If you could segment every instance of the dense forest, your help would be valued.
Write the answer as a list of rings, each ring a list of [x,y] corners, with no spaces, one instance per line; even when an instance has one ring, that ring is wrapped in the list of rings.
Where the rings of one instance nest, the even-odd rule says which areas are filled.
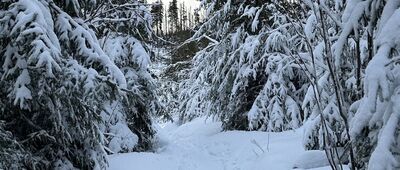
[[[261,162],[270,149],[270,135],[300,135],[298,148],[302,150],[298,163],[284,162],[285,169],[300,168],[307,169],[323,167],[336,170],[349,169],[387,170],[400,168],[400,105],[400,34],[400,0],[201,0],[199,8],[193,9],[183,1],[108,0],[1,0],[0,8],[0,169],[116,169],[112,161],[118,161],[129,169],[260,169],[249,166],[243,161],[234,160],[229,151],[236,149],[238,155],[248,152],[255,155],[254,162]],[[215,124],[198,125],[203,118],[217,123],[215,135],[223,135],[220,140],[226,140],[223,147],[229,147],[228,142],[245,140],[231,135],[254,135],[247,139],[256,150],[230,147],[226,152],[219,151],[217,139],[193,137],[193,141],[183,141],[189,136],[202,131],[201,135],[208,134]],[[171,161],[175,157],[190,159],[194,162],[210,157],[222,158],[223,168],[213,164],[207,166]],[[179,164],[179,168],[167,168],[157,156],[170,153],[168,161],[171,165]],[[154,154],[154,166],[159,164],[158,168],[144,166],[145,161],[132,161],[143,159],[153,160],[149,153]],[[184,145],[191,142],[208,142],[214,140],[211,144]],[[269,164],[262,169],[282,169]],[[309,160],[310,153],[323,153],[322,158],[313,155]],[[316,164],[309,161],[317,158],[323,159]],[[125,161],[133,153],[136,158]],[[167,130],[173,125],[177,130]],[[237,146],[248,144],[240,142]]]

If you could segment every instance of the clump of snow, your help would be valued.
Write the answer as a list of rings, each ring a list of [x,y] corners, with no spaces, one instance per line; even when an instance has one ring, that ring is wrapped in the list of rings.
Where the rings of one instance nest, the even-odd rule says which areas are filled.
[[[310,39],[314,39],[315,37],[315,32],[317,28],[317,20],[315,15],[310,15],[304,27],[304,31],[307,38]]]
[[[109,145],[109,149],[115,153],[117,153],[126,150],[131,150],[135,147],[138,142],[138,136],[133,133],[126,125],[126,124],[119,122],[111,127],[110,128],[110,133],[116,135],[110,140]]]
[[[101,116],[104,121],[100,127],[104,133],[106,137],[107,141],[106,140],[106,145],[111,152],[114,153],[133,151],[133,150],[138,143],[139,139],[137,135],[132,132],[128,125],[126,121],[126,117],[121,110],[121,106],[119,102],[112,102],[111,105],[108,101],[104,106],[105,110],[101,112]]]
[[[241,38],[242,31],[242,27],[238,27],[236,31],[236,32],[231,35],[231,42],[232,48],[237,48],[238,45]]]
[[[224,11],[225,15],[229,10],[231,5],[231,0],[229,0],[225,3],[224,7]]]
[[[307,151],[300,156],[299,159],[297,159],[293,167],[294,168],[308,169],[322,167],[329,166],[329,162],[326,156],[325,151],[317,150],[309,150],[311,151]]]
[[[244,8],[244,14],[243,12],[242,17],[246,16],[250,18],[254,18],[254,17],[256,14],[259,8],[260,7],[252,7],[246,6],[245,10]]]
[[[143,46],[140,41],[135,38],[131,37],[115,36],[113,35],[104,39],[103,38],[104,50],[104,51],[110,58],[114,63],[126,64],[128,62],[134,62],[138,64],[139,65],[139,69],[143,69],[146,70],[151,63],[150,57]],[[126,59],[130,59],[127,62]]]
[[[25,86],[28,86],[30,84],[31,80],[29,73],[27,69],[23,69],[22,73],[18,77],[15,83],[15,87],[14,92],[15,94],[14,105],[17,105],[19,102],[20,108],[24,108],[25,100],[33,99],[32,98],[31,91]]]
[[[258,28],[259,21],[259,17],[262,11],[263,11],[263,7],[261,7],[257,12],[253,20],[251,27],[252,31],[255,32]]]

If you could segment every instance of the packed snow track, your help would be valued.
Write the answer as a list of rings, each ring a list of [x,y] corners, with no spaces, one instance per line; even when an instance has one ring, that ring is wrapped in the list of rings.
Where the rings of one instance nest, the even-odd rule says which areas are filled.
[[[165,124],[159,129],[160,147],[155,153],[132,153],[113,155],[109,156],[110,170],[131,170],[135,169],[146,170],[285,170],[292,169],[296,160],[301,157],[305,152],[302,146],[302,129],[278,133],[262,132],[253,132],[235,131],[221,132],[221,123],[208,120],[204,118],[199,118],[191,122],[180,126],[170,123]],[[331,169],[327,167],[323,169]]]

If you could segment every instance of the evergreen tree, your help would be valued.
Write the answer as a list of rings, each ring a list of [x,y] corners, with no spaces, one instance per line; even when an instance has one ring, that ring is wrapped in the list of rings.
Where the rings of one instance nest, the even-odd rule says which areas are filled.
[[[155,132],[152,127],[151,116],[159,116],[163,113],[161,105],[158,101],[155,83],[148,70],[150,62],[150,58],[147,51],[149,51],[146,42],[150,40],[152,32],[151,28],[152,22],[151,14],[146,5],[136,0],[120,0],[110,4],[98,3],[94,4],[96,8],[103,9],[93,13],[88,13],[88,20],[93,27],[97,29],[97,33],[100,35],[101,45],[104,51],[111,61],[117,65],[120,71],[124,73],[124,77],[127,81],[127,86],[119,91],[120,95],[118,96],[116,101],[104,101],[103,111],[101,115],[104,121],[101,127],[106,137],[106,148],[109,153],[140,151],[147,150],[151,148],[153,141],[153,136]]]
[[[299,127],[303,122],[305,126],[304,143],[307,149],[321,149],[326,150],[332,169],[339,169],[343,159],[339,159],[336,148],[343,147],[345,156],[350,158],[351,166],[358,168],[382,169],[399,167],[395,160],[398,160],[398,133],[397,118],[394,113],[396,109],[392,104],[396,100],[397,79],[392,76],[397,74],[396,59],[392,59],[397,53],[397,36],[389,38],[388,34],[383,32],[394,32],[398,18],[396,11],[400,7],[398,1],[389,1],[382,3],[375,1],[362,2],[354,1],[308,1],[303,4],[292,2],[268,3],[256,1],[224,1],[215,0],[202,2],[206,12],[205,21],[189,41],[208,40],[209,45],[197,53],[193,60],[190,77],[182,83],[180,117],[182,123],[204,114],[217,115],[223,123],[224,129],[244,129],[274,131],[280,131]],[[388,155],[386,161],[381,160],[378,155]],[[376,162],[386,162],[381,165]],[[376,36],[377,40],[372,39]]]
[[[399,72],[398,61],[395,56],[397,55],[399,40],[398,32],[400,13],[400,1],[389,0],[384,3],[378,3],[378,1],[369,1],[364,3],[358,2],[347,2],[342,19],[344,26],[340,33],[339,38],[334,47],[334,53],[339,65],[344,60],[343,55],[348,47],[346,41],[354,37],[359,44],[367,44],[358,51],[362,64],[368,66],[361,72],[365,72],[364,83],[363,82],[364,92],[363,98],[352,105],[351,109],[353,114],[350,123],[350,133],[354,145],[357,158],[357,168],[367,168],[371,170],[384,169],[398,169],[400,159],[399,150],[394,148],[399,148],[399,109],[395,103],[398,103],[398,76]],[[358,20],[365,21],[355,24],[351,24]],[[371,38],[375,36],[375,40]]]
[[[383,44],[380,38],[388,35],[381,30],[395,28],[393,24],[398,17],[395,12],[399,7],[399,2],[389,1],[383,4],[371,1],[365,3],[350,1],[345,4],[331,2],[321,5],[330,6],[329,10],[322,10],[314,7],[322,2],[316,2],[308,5],[313,11],[308,19],[308,23],[305,27],[305,38],[316,44],[311,45],[316,60],[324,62],[321,69],[317,69],[317,74],[321,75],[318,81],[318,90],[313,90],[312,94],[318,94],[319,98],[311,99],[307,97],[303,104],[312,103],[319,103],[320,111],[315,110],[315,105],[308,108],[314,108],[314,112],[321,112],[324,119],[327,134],[323,135],[319,129],[324,127],[316,125],[322,118],[314,119],[317,114],[312,113],[309,119],[310,126],[315,129],[306,133],[305,139],[313,139],[315,144],[322,146],[321,141],[327,139],[332,142],[327,146],[344,146],[350,153],[351,164],[354,168],[363,169],[390,169],[398,166],[395,162],[400,159],[394,155],[399,152],[391,149],[399,146],[394,142],[385,143],[388,136],[395,136],[392,140],[396,142],[396,127],[392,122],[398,119],[390,116],[395,109],[390,103],[396,100],[395,84],[389,85],[394,79],[377,79],[371,77],[387,77],[391,74],[395,74],[397,68],[389,66],[391,62],[387,60],[392,54],[388,52],[397,48],[386,44],[394,44],[396,37],[387,40]],[[377,94],[381,94],[382,101],[377,101]],[[385,160],[391,161],[382,161],[382,155],[386,155]],[[324,28],[318,33],[316,27]],[[377,64],[386,61],[386,66]],[[391,95],[386,95],[388,91],[392,91]],[[369,6],[372,4],[380,4],[373,7]],[[373,35],[377,36],[376,40],[372,39]],[[378,105],[381,110],[375,110]],[[377,70],[385,70],[384,73]],[[390,135],[384,133],[389,131]],[[364,87],[364,92],[360,90]],[[381,83],[379,85],[373,83]],[[305,128],[308,130],[313,128]]]
[[[225,129],[259,129],[271,131],[280,131],[299,127],[301,120],[299,105],[299,100],[293,101],[301,97],[301,83],[305,78],[294,79],[295,75],[300,75],[301,70],[295,68],[287,49],[297,50],[296,44],[288,42],[290,34],[294,32],[294,28],[280,26],[285,23],[285,16],[277,10],[278,6],[271,3],[245,1],[241,2],[232,2],[212,1],[206,3],[207,18],[194,35],[193,39],[205,38],[209,40],[209,46],[197,53],[192,64],[196,67],[191,71],[190,78],[182,84],[183,89],[181,95],[182,100],[181,115],[181,121],[184,122],[204,113],[212,115],[218,115],[222,121]],[[275,14],[271,18],[267,16],[271,14]],[[271,33],[271,29],[276,31]],[[261,44],[266,41],[266,45]],[[292,40],[296,42],[297,38]]]
[[[126,87],[126,83],[122,73],[108,58],[101,49],[97,40],[92,31],[81,20],[73,18],[63,10],[70,8],[57,3],[42,1],[21,0],[11,4],[7,7],[2,5],[1,20],[1,53],[2,57],[1,64],[2,81],[1,99],[4,106],[0,115],[0,119],[6,122],[3,126],[9,141],[13,141],[15,147],[20,148],[13,155],[19,156],[18,152],[31,156],[21,158],[20,164],[12,165],[17,168],[58,169],[71,169],[75,168],[90,169],[105,168],[106,164],[105,153],[102,146],[102,135],[99,131],[98,126],[101,121],[100,114],[103,100],[109,97],[105,94],[116,95],[108,92],[114,86]],[[19,159],[17,156],[9,159]],[[108,80],[109,84],[102,80]]]
[[[169,28],[170,25],[168,24],[170,24],[168,20],[169,16],[168,18],[169,15],[167,9],[168,8],[165,8],[164,13],[164,24],[165,28],[164,26],[165,35],[168,35],[170,31]]]
[[[151,7],[151,12],[153,16],[153,22],[156,29],[156,33],[157,35],[161,35],[162,33],[162,27],[163,21],[164,9],[163,4],[161,0],[159,0],[158,2]]]
[[[179,13],[179,25],[180,25],[179,27],[181,31],[183,31],[187,30],[188,24],[187,26],[188,19],[187,10],[184,2],[180,4]]]
[[[194,19],[193,20],[195,24],[194,25],[196,25],[198,23],[200,23],[200,18],[199,9],[195,9],[194,12]]]
[[[138,5],[137,1],[116,1],[112,3],[97,3],[93,1],[73,1],[20,0],[11,2],[1,2],[0,20],[0,53],[3,57],[0,60],[2,66],[0,70],[1,82],[0,94],[1,98],[0,131],[0,151],[0,168],[31,169],[106,169],[106,150],[110,153],[150,149],[152,144],[153,129],[150,116],[158,113],[154,85],[147,67],[150,61],[145,48],[140,41],[151,35],[151,16],[144,6]],[[100,43],[97,39],[95,32],[103,39]],[[140,40],[132,38],[129,36],[138,36]],[[109,51],[112,47],[116,51]]]
[[[177,0],[172,0],[169,5],[168,12],[168,16],[170,27],[170,33],[173,33],[177,31],[179,26],[179,20],[178,5]]]

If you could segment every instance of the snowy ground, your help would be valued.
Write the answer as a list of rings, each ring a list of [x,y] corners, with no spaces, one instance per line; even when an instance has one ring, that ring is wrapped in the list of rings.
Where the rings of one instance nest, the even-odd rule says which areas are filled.
[[[211,121],[204,118],[199,118],[191,122],[178,127],[171,123],[163,125],[159,130],[159,134],[161,142],[161,148],[155,153],[132,153],[113,155],[109,157],[110,165],[110,170],[130,170],[134,169],[147,170],[287,170],[292,168],[296,160],[300,158],[305,152],[301,144],[302,138],[302,130],[291,131],[279,133],[255,132],[233,131],[225,132],[221,132],[220,123]],[[330,168],[326,167],[318,170]]]

